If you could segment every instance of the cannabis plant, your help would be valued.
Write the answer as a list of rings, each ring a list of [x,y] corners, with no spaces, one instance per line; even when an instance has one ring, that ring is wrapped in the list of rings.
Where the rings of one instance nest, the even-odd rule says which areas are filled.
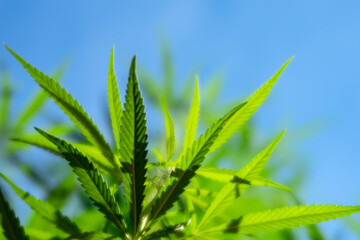
[[[360,211],[360,207],[327,205],[306,205],[287,207],[252,213],[228,211],[251,185],[268,186],[288,190],[288,188],[263,177],[260,174],[284,133],[280,133],[266,148],[257,155],[243,168],[239,170],[208,168],[201,167],[207,156],[218,149],[237,132],[254,113],[267,97],[274,84],[291,60],[287,61],[277,73],[244,102],[240,104],[221,117],[201,135],[196,139],[196,132],[199,115],[199,98],[197,81],[186,128],[183,147],[178,156],[174,158],[174,148],[175,134],[173,121],[164,103],[163,107],[166,111],[167,157],[160,161],[148,161],[147,152],[148,140],[145,109],[136,74],[136,57],[131,62],[124,106],[121,102],[114,67],[114,54],[112,49],[108,75],[108,91],[109,109],[115,142],[114,148],[106,141],[103,135],[80,104],[58,83],[32,66],[12,50],[6,47],[10,52],[74,123],[88,141],[88,145],[65,141],[38,128],[34,128],[43,138],[37,138],[32,144],[47,150],[64,158],[69,164],[85,192],[104,217],[103,225],[88,231],[50,204],[36,198],[18,187],[4,175],[0,175],[34,211],[63,231],[63,235],[53,235],[48,238],[92,239],[238,239],[250,234],[266,231],[280,230],[328,220],[347,215]],[[8,239],[29,239],[27,229],[22,226],[2,194],[0,192],[0,204],[3,232]],[[219,191],[214,191],[217,187],[205,189],[193,179],[197,175],[221,182]],[[87,219],[88,225],[96,219]],[[39,237],[34,234],[35,239]]]

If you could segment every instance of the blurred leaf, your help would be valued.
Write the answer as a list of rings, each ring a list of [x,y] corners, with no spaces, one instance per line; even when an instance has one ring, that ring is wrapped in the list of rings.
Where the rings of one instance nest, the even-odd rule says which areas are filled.
[[[63,215],[60,211],[48,203],[40,200],[32,196],[28,193],[24,191],[17,186],[9,179],[4,175],[0,172],[0,177],[4,179],[11,187],[19,197],[37,213],[44,218],[50,222],[54,224],[60,229],[70,234],[76,234],[81,232],[78,226],[70,220],[67,216]]]
[[[10,109],[10,104],[12,92],[12,86],[11,88],[9,77],[5,70],[3,71],[1,75],[1,87],[0,92],[1,90],[0,105],[0,132],[3,136],[5,131],[9,131],[8,126],[8,125],[10,113],[9,107]]]
[[[198,77],[196,77],[195,84],[195,86],[193,98],[190,110],[186,127],[184,142],[182,153],[181,152],[180,159],[182,158],[185,153],[192,145],[196,138],[196,130],[198,125],[199,115],[199,109],[200,101],[199,96],[198,81]]]
[[[175,144],[175,132],[174,123],[172,119],[168,109],[166,105],[165,99],[162,98],[162,101],[161,101],[165,119],[166,133],[166,141],[167,157],[167,161],[170,161],[172,156],[174,152]]]

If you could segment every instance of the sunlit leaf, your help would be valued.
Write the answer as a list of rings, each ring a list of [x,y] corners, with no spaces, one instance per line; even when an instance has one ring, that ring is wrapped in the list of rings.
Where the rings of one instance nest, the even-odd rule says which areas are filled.
[[[168,109],[166,105],[165,99],[162,98],[161,102],[163,111],[164,112],[166,131],[166,144],[167,160],[170,161],[172,156],[174,152],[175,144],[175,132],[174,123],[172,119]]]
[[[122,113],[122,106],[119,93],[118,86],[115,73],[114,64],[114,48],[112,48],[111,53],[109,66],[108,77],[108,99],[109,109],[112,126],[114,136],[116,144],[118,150],[120,150],[120,132]]]

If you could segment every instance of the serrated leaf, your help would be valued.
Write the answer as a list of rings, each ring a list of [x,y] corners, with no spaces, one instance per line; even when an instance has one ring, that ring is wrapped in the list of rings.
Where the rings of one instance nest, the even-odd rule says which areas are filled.
[[[174,152],[175,144],[175,132],[174,123],[172,119],[168,109],[164,98],[162,98],[161,101],[162,108],[164,113],[165,122],[166,132],[166,147],[167,157],[167,161],[170,161],[172,156]]]
[[[325,205],[302,205],[298,206],[286,207],[249,214],[239,218],[238,224],[234,224],[230,225],[229,223],[223,224],[206,230],[201,234],[208,234],[212,232],[225,231],[234,233],[251,234],[259,232],[268,231],[280,230],[289,228],[298,227],[301,225],[305,225],[317,223],[341,217],[355,213],[360,212],[360,206],[347,206]]]
[[[238,179],[246,180],[249,184],[227,183],[211,203],[209,207],[206,211],[202,219],[197,228],[199,230],[216,217],[221,213],[223,209],[227,208],[232,202],[235,198],[239,197],[241,193],[245,191],[248,187],[251,181],[257,181],[262,180],[258,176],[267,162],[280,139],[284,135],[285,131],[283,131],[280,135],[276,137],[274,141],[261,152],[257,156],[251,160],[249,164],[235,174]],[[271,184],[272,182],[270,181],[266,183],[262,182],[264,184]],[[223,169],[222,173],[226,172]]]
[[[185,153],[187,149],[191,147],[196,138],[196,131],[198,123],[199,118],[200,104],[199,94],[198,83],[198,77],[196,76],[194,93],[192,102],[186,127],[186,129],[183,148],[181,156]]]
[[[101,153],[98,149],[93,146],[85,144],[79,143],[71,143],[89,158],[90,158],[93,163],[104,171],[115,177],[120,178],[119,173],[114,171],[112,167],[107,160]],[[29,136],[24,136],[16,138],[11,138],[11,140],[16,142],[28,144],[32,145],[52,153],[58,156],[62,156],[61,151],[60,153],[56,146],[45,139],[37,135],[27,135]]]
[[[230,169],[210,168],[200,168],[196,173],[197,175],[214,180],[215,181],[228,183],[234,180],[234,177],[238,175],[238,171]],[[247,179],[243,179],[239,177],[236,178],[241,181],[241,179],[249,185],[262,186],[267,186],[277,188],[288,191],[292,190],[287,187],[282,185],[265,178],[257,176],[250,179],[246,178]]]
[[[36,129],[37,131],[58,147],[58,149],[61,153],[63,158],[67,160],[81,183],[81,185],[94,203],[105,216],[111,222],[126,235],[126,225],[123,218],[120,208],[113,195],[112,195],[107,183],[99,172],[84,154],[83,154],[77,149],[70,144],[63,140],[57,138],[37,128]]]
[[[64,215],[57,209],[48,203],[38,199],[26,192],[21,189],[9,179],[4,175],[0,172],[0,177],[9,184],[9,185],[21,199],[35,211],[35,212],[48,221],[54,224],[58,228],[69,234],[77,234],[81,232],[78,226],[73,222],[66,216]]]
[[[17,119],[14,125],[14,132],[17,134],[23,131],[23,130],[26,125],[42,108],[46,101],[48,97],[48,96],[44,90],[40,89],[39,91],[35,93],[26,106],[25,106],[20,115]],[[67,64],[63,64],[54,72],[56,73],[52,74],[52,79],[57,82],[61,79],[65,71],[66,65]]]
[[[186,186],[188,186],[197,169],[198,169],[203,161],[214,141],[217,137],[223,126],[229,118],[246,104],[242,104],[237,107],[221,118],[214,124],[209,128],[208,128],[204,134],[200,136],[198,140],[193,143],[192,147],[188,149],[182,158],[177,169],[173,172],[171,178],[168,179],[159,197],[155,200],[154,205],[150,213],[149,220],[150,225],[159,217],[165,214],[173,205],[177,201],[179,197],[184,191]]]
[[[285,130],[277,136],[267,147],[254,158],[244,167],[237,173],[237,176],[251,180],[255,177],[257,177],[267,163],[267,162],[275,148],[285,133]]]
[[[137,78],[136,71],[136,57],[134,57],[131,64],[125,99],[124,111],[122,120],[121,133],[122,148],[120,150],[121,161],[124,177],[123,177],[125,197],[130,206],[130,216],[132,221],[133,235],[135,237],[140,220],[140,216],[142,211],[142,206],[144,198],[144,194],[147,168],[146,170],[147,158],[147,137],[146,116]]]
[[[10,240],[29,240],[29,238],[26,234],[23,227],[20,225],[20,221],[19,220],[16,216],[14,212],[11,208],[9,204],[5,199],[1,190],[0,188],[0,212],[2,231],[5,237]]]
[[[114,48],[112,48],[110,58],[109,68],[108,75],[108,84],[107,82],[108,90],[108,99],[109,109],[112,126],[114,136],[116,144],[118,150],[120,150],[120,134],[121,120],[123,112],[122,105],[120,99],[119,91],[115,73],[114,64]]]
[[[49,95],[53,99],[76,126],[80,129],[82,133],[91,143],[95,145],[101,149],[102,154],[112,163],[115,168],[118,168],[117,164],[114,159],[112,152],[108,143],[106,142],[104,137],[88,114],[78,102],[58,83],[51,78],[40,71],[31,65],[23,59],[20,56],[7,46],[5,45],[6,49],[14,56],[25,69],[35,80]]]
[[[245,107],[244,107],[239,111],[235,114],[233,116],[226,124],[216,140],[213,145],[210,152],[211,152],[217,149],[230,138],[233,134],[239,130],[254,113],[267,97],[275,83],[292,59],[294,57],[291,57],[275,74],[252,95],[247,99],[247,103]]]

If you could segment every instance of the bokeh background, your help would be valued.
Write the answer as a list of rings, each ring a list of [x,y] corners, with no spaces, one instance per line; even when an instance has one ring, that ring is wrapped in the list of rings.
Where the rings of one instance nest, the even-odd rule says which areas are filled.
[[[126,82],[129,63],[133,54],[137,54],[139,66],[157,76],[161,77],[161,45],[166,42],[174,59],[176,86],[180,87],[195,68],[200,80],[200,87],[206,86],[208,78],[215,74],[221,74],[223,88],[218,99],[220,105],[245,98],[266,81],[291,55],[296,57],[280,78],[269,99],[256,114],[254,121],[257,134],[254,140],[265,144],[264,139],[272,138],[282,130],[287,128],[284,147],[292,148],[295,158],[283,163],[307,168],[302,187],[295,191],[305,204],[320,203],[348,205],[359,205],[360,160],[359,156],[360,116],[360,69],[359,65],[360,45],[360,1],[354,1],[210,1],[100,1],[0,1],[0,39],[41,70],[50,73],[66,59],[71,59],[62,83],[83,105],[102,129],[106,129],[104,118],[108,61],[111,47],[116,46],[116,69],[122,90]],[[16,113],[38,87],[4,48],[0,48],[0,64],[8,70],[15,88],[12,106]],[[359,239],[343,220],[319,224],[327,239]],[[154,108],[148,107],[148,117],[150,128],[156,128],[163,115]],[[52,104],[48,104],[42,113],[67,120]],[[287,177],[286,168],[277,178]],[[41,119],[31,125],[42,125]],[[307,161],[303,166],[297,161]],[[23,184],[28,184],[24,178]]]

